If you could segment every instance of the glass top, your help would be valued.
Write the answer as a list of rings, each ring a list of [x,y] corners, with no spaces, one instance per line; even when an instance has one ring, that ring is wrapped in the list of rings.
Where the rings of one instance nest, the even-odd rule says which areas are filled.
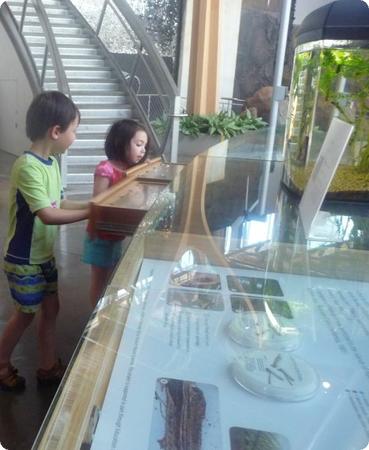
[[[369,442],[369,352],[367,348],[369,309],[368,259],[369,231],[366,204],[324,203],[307,237],[302,227],[298,212],[299,198],[282,184],[283,162],[218,157],[207,154],[197,157],[179,172],[172,183],[164,188],[141,223],[87,327],[33,448],[161,450],[187,449],[266,450],[333,449],[337,450],[364,449]]]

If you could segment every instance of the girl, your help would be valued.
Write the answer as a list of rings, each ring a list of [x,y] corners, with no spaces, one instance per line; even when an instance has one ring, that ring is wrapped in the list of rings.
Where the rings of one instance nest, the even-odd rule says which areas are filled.
[[[108,159],[99,163],[95,170],[94,177],[93,197],[97,195],[116,183],[126,176],[126,170],[131,167],[145,160],[147,155],[148,140],[148,136],[144,128],[135,120],[123,119],[113,124],[108,133],[105,143],[105,152]],[[106,232],[99,231],[96,235],[92,235],[92,231],[89,223],[87,230],[87,234],[84,244],[84,252],[81,260],[91,265],[90,297],[90,301],[93,307],[95,307],[113,271],[116,264],[122,255],[122,239]]]

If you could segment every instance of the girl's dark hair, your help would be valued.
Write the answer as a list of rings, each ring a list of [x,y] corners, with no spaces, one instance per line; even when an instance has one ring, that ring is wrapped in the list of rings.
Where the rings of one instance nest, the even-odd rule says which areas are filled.
[[[114,123],[109,130],[105,142],[105,152],[108,159],[115,160],[119,160],[127,163],[127,152],[132,138],[133,138],[137,131],[143,131],[147,134],[148,140],[144,157],[138,162],[141,163],[146,159],[149,146],[149,137],[144,127],[137,121],[130,119],[123,119]]]
[[[44,138],[49,128],[58,125],[63,133],[76,118],[80,119],[80,114],[78,108],[73,102],[72,100],[62,93],[57,91],[46,91],[37,95],[33,100],[27,111],[26,120],[26,132],[27,136],[32,142]]]

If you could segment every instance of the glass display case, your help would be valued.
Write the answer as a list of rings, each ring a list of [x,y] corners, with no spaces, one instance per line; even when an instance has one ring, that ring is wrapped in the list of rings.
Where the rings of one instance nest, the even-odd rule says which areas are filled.
[[[182,169],[161,193],[140,224],[128,249],[90,320],[32,449],[104,450],[113,449],[142,450],[301,450],[350,450],[365,449],[369,440],[369,325],[369,241],[356,240],[369,225],[366,212],[341,203],[339,209],[323,210],[309,240],[301,233],[296,200],[281,187],[283,162],[237,159],[204,154]]]
[[[298,32],[290,94],[288,120],[285,139],[286,167],[285,182],[288,187],[298,194],[302,194],[309,178],[333,118],[337,117],[354,126],[354,131],[344,153],[338,170],[329,188],[328,198],[342,200],[369,200],[369,102],[369,6],[360,0],[338,0],[316,10],[305,19]]]

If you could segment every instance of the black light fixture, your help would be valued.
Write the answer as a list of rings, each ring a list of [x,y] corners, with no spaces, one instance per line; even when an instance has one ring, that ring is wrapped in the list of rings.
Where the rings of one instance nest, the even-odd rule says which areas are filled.
[[[369,40],[369,8],[367,3],[361,0],[336,0],[311,12],[302,22],[297,33],[297,45],[320,40]]]

